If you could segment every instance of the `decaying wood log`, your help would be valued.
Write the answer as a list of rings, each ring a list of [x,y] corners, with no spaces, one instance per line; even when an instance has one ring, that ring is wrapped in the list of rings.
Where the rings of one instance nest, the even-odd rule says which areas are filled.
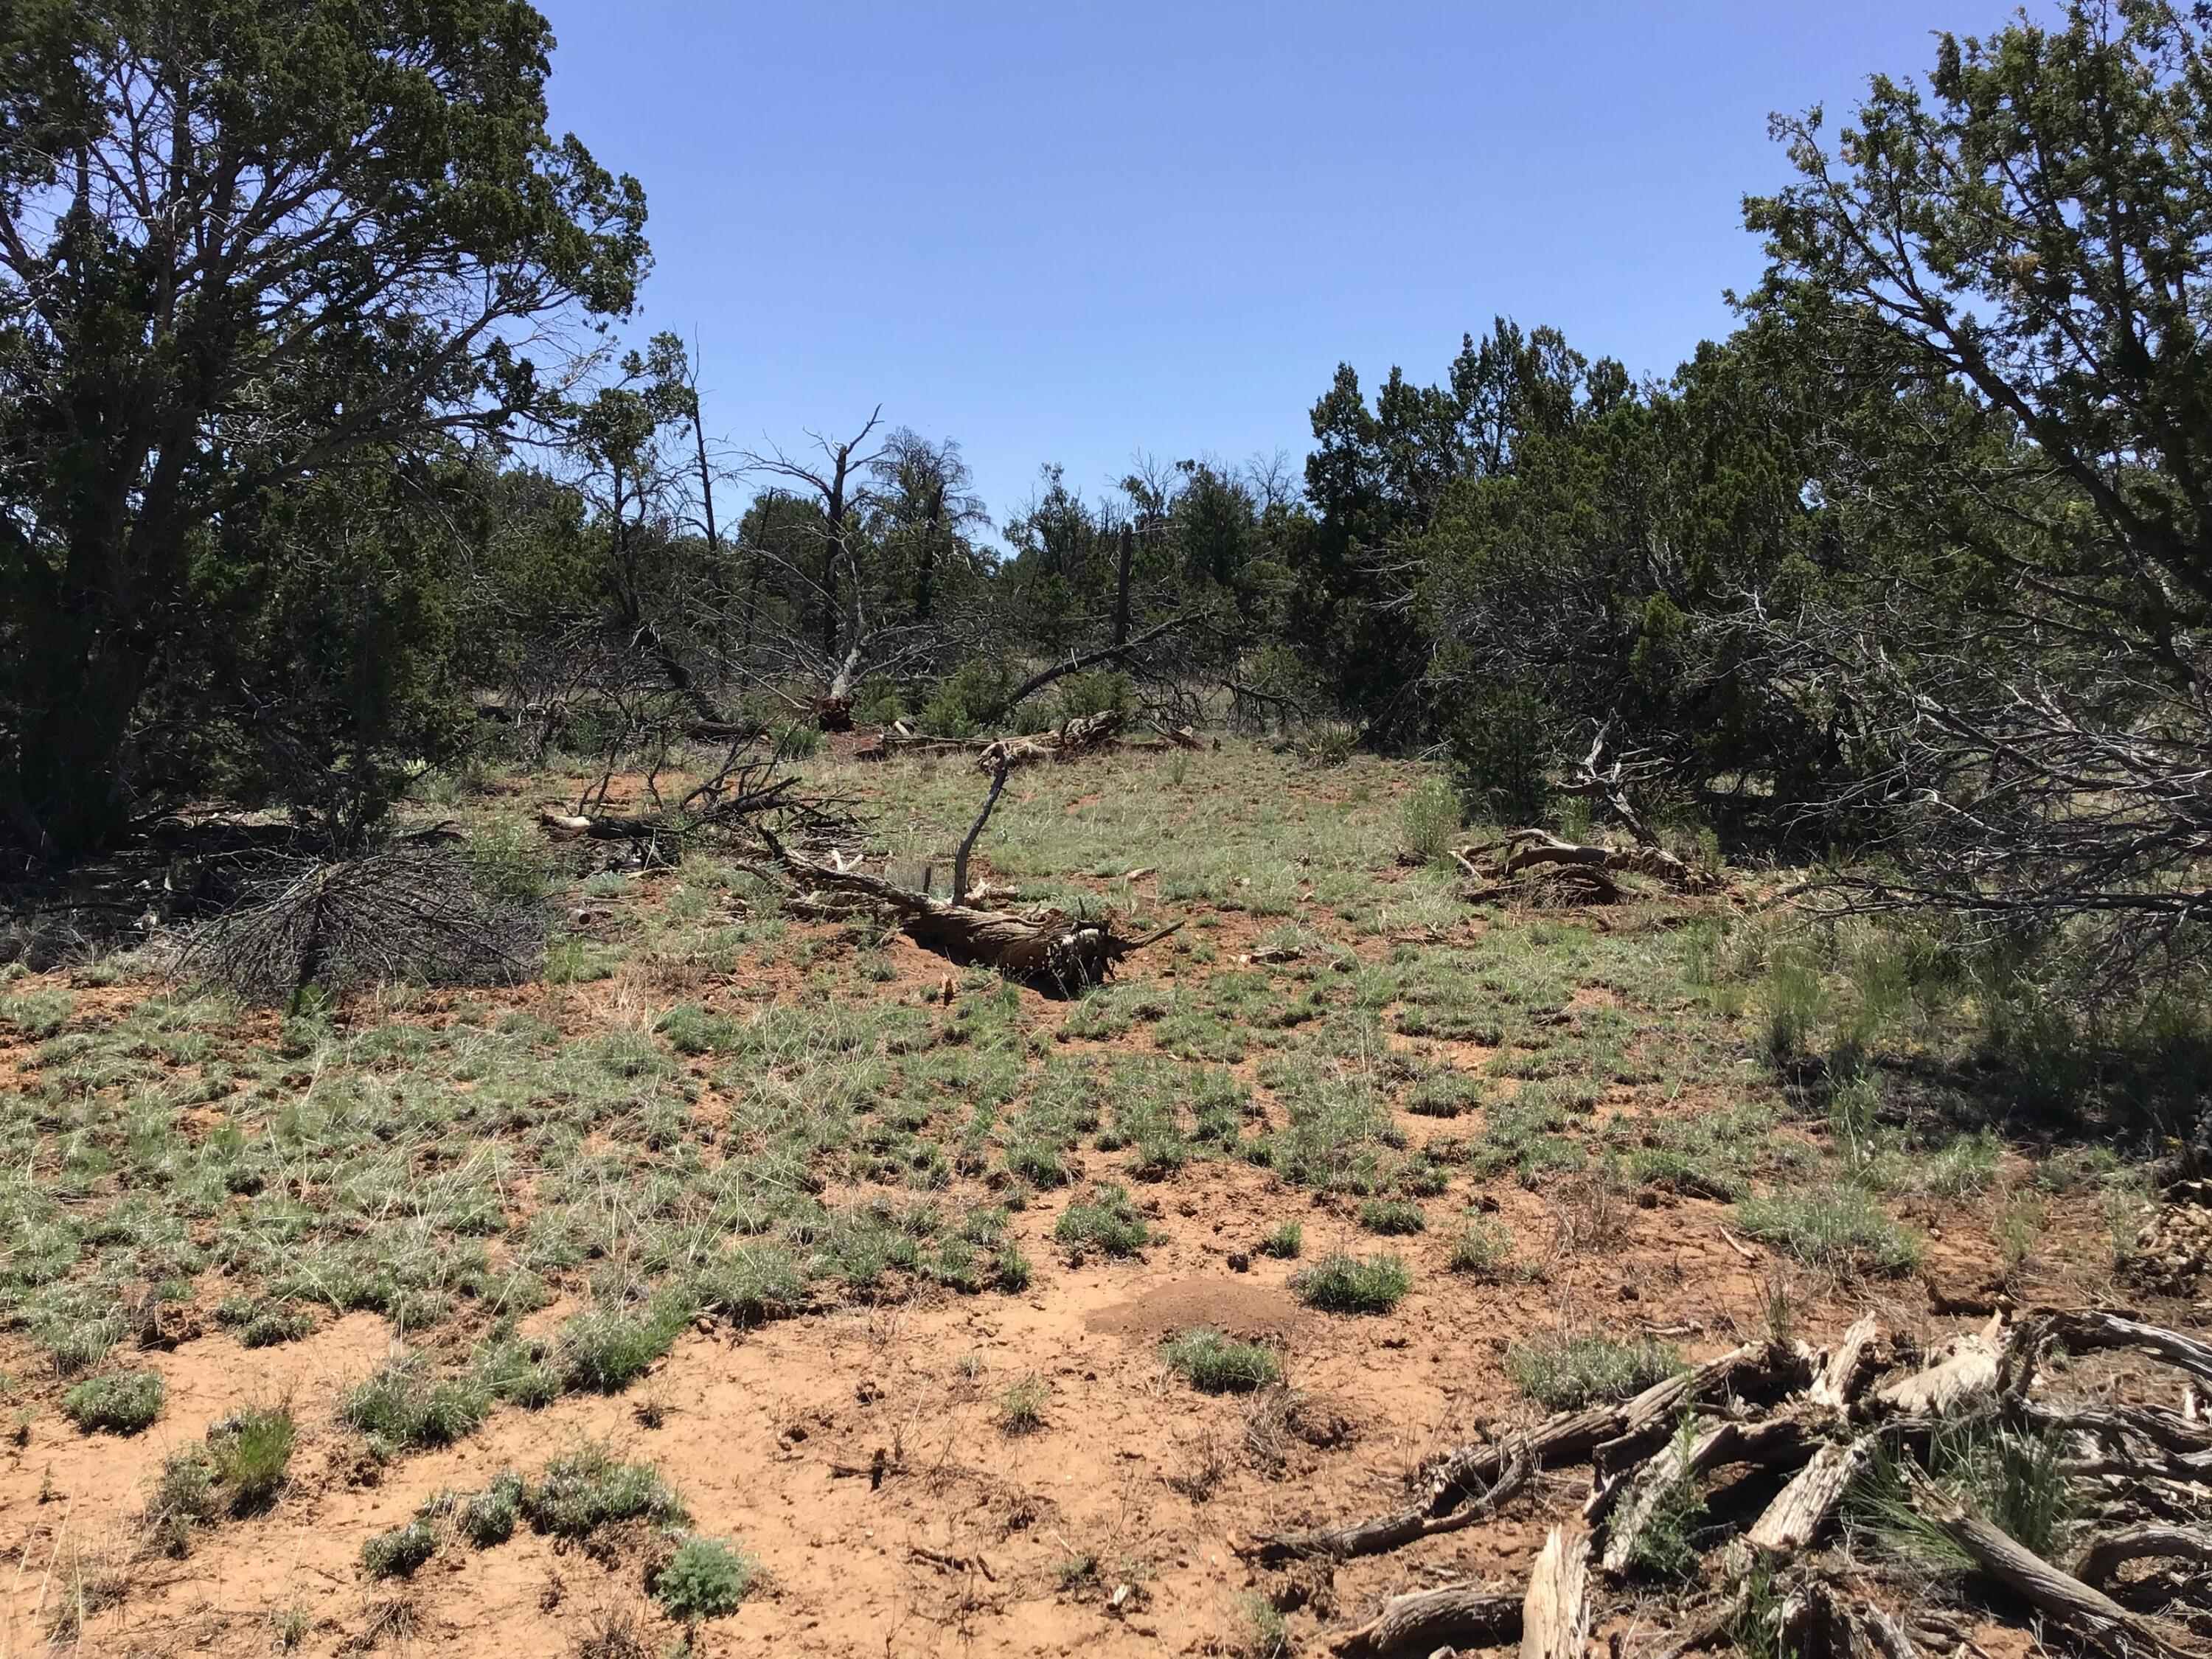
[[[1815,1543],[1826,1522],[1870,1455],[1871,1441],[1864,1437],[1848,1443],[1829,1443],[1816,1449],[1806,1463],[1767,1505],[1745,1535],[1753,1547],[1780,1553],[1802,1551]]]
[[[1609,1523],[1601,1564],[1607,1573],[1618,1576],[1627,1570],[1638,1542],[1670,1491],[1681,1482],[1697,1480],[1710,1471],[1737,1463],[1787,1467],[1807,1461],[1820,1443],[1817,1431],[1802,1420],[1784,1416],[1750,1424],[1730,1421],[1711,1425],[1690,1440],[1676,1436],[1634,1476],[1633,1493]]]
[[[1540,871],[1565,873],[1588,885],[1593,895],[1608,899],[1620,896],[1614,875],[1633,873],[1654,877],[1682,891],[1704,891],[1716,884],[1707,875],[1662,848],[1650,846],[1613,848],[1567,842],[1540,829],[1513,830],[1498,841],[1454,849],[1452,855],[1464,871],[1478,880],[1510,885],[1510,879]]]
[[[1042,761],[1064,761],[1109,744],[1123,721],[1119,711],[1110,709],[1068,720],[1054,730],[1018,737],[1002,738],[984,746],[977,754],[976,765],[987,773],[995,770],[1002,758],[1009,769]]]
[[[1523,1624],[1523,1595],[1468,1582],[1392,1597],[1369,1623],[1329,1638],[1330,1651],[1358,1659],[1378,1659],[1395,1653],[1430,1654],[1441,1645],[1462,1642],[1487,1647],[1518,1640]]]
[[[2148,1620],[2134,1613],[2090,1585],[2043,1560],[1938,1486],[1909,1462],[1902,1469],[1916,1510],[1943,1531],[1984,1573],[2006,1586],[2048,1617],[2117,1656],[2146,1653],[2176,1659],[2187,1652]]]
[[[1556,1526],[1553,1528],[1534,1567],[1523,1606],[1520,1652],[1522,1659],[1583,1659],[1589,1619],[1587,1596],[1589,1539],[1585,1532],[1569,1533]]]
[[[1777,1623],[1779,1650],[1801,1659],[1916,1659],[1917,1649],[1900,1625],[1854,1589],[1815,1571],[1793,1584],[1783,1600]]]
[[[1601,1445],[1651,1435],[1663,1441],[1684,1404],[1708,1403],[1737,1392],[1770,1392],[1778,1395],[1805,1386],[1810,1378],[1807,1358],[1774,1343],[1750,1343],[1653,1385],[1630,1400],[1557,1415],[1522,1437],[1456,1449],[1427,1465],[1418,1481],[1419,1495],[1404,1509],[1342,1527],[1300,1533],[1261,1535],[1239,1552],[1266,1565],[1307,1556],[1355,1557],[1381,1553],[1468,1523],[1460,1514],[1464,1505],[1485,1515],[1528,1477],[1509,1480],[1516,1468],[1529,1471],[1588,1462]]]
[[[1304,1557],[1354,1558],[1384,1553],[1418,1540],[1464,1528],[1488,1517],[1529,1482],[1538,1466],[1533,1442],[1518,1437],[1496,1444],[1462,1449],[1443,1459],[1424,1482],[1424,1495],[1401,1510],[1340,1528],[1295,1534],[1263,1535],[1241,1547],[1240,1552],[1267,1565]]]
[[[2056,1340],[2071,1352],[2122,1348],[2145,1352],[2203,1381],[2212,1383],[2212,1346],[2167,1328],[2145,1323],[2120,1313],[2097,1309],[2039,1315],[2035,1322],[2045,1337]]]
[[[1875,1401],[1892,1411],[1909,1413],[1945,1413],[1970,1401],[1996,1395],[1999,1389],[2001,1364],[2005,1353],[1996,1339],[2001,1322],[1994,1321],[1984,1332],[1966,1334],[1953,1339],[1921,1371],[1885,1384],[1874,1394]]]
[[[2142,1525],[2098,1539],[2084,1552],[2075,1569],[2076,1576],[2087,1583],[2100,1588],[2112,1582],[2122,1565],[2139,1559],[2184,1559],[2200,1565],[2212,1565],[2212,1533],[2182,1526]]]
[[[1011,976],[1066,994],[1105,981],[1126,957],[1173,933],[1180,923],[1135,939],[1115,933],[1109,918],[1077,916],[1054,908],[1020,914],[984,909],[918,893],[856,871],[842,871],[783,854],[781,865],[801,884],[862,896],[894,916],[915,943],[960,960],[983,963]]]
[[[1838,1411],[1848,1410],[1871,1379],[1878,1364],[1879,1324],[1874,1314],[1865,1314],[1849,1328],[1833,1349],[1828,1352],[1809,1390],[1809,1397],[1815,1405]]]

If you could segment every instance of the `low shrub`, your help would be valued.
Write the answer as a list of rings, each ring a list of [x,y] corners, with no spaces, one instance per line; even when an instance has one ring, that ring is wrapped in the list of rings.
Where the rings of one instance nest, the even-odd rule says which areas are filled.
[[[653,1580],[653,1597],[671,1617],[692,1622],[734,1612],[744,1599],[758,1569],[753,1559],[728,1540],[696,1535],[684,1540]]]
[[[1814,1190],[1781,1192],[1745,1201],[1736,1208],[1739,1222],[1747,1235],[1782,1249],[1804,1264],[1833,1272],[1870,1272],[1896,1277],[1919,1267],[1923,1253],[1918,1235],[1890,1218],[1863,1188],[1845,1185]]]
[[[434,1522],[419,1517],[401,1527],[374,1536],[364,1543],[360,1554],[363,1569],[372,1578],[409,1577],[431,1558],[437,1547],[438,1535]]]
[[[159,1418],[166,1396],[166,1381],[158,1370],[149,1369],[94,1377],[70,1388],[64,1396],[62,1410],[83,1432],[105,1431],[130,1436],[144,1431]]]

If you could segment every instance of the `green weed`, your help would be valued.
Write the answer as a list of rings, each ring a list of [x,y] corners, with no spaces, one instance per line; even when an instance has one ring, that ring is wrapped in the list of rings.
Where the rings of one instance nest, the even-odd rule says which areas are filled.
[[[1391,1312],[1411,1288],[1412,1273],[1401,1257],[1385,1254],[1363,1258],[1336,1251],[1291,1278],[1289,1285],[1295,1294],[1309,1305],[1328,1312],[1379,1315]]]

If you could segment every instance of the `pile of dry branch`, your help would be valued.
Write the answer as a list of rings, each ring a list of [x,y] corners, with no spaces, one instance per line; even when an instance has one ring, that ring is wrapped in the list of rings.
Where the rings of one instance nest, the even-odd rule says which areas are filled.
[[[641,813],[619,813],[605,811],[609,773],[585,796],[574,811],[541,811],[541,825],[555,840],[584,840],[629,844],[645,866],[676,862],[687,842],[703,835],[755,831],[764,823],[787,833],[836,838],[850,832],[857,824],[850,801],[808,791],[799,775],[783,770],[780,757],[757,751],[754,739],[748,738],[735,742],[720,766],[672,803],[663,803],[648,777],[654,810]]]
[[[1869,1314],[1826,1352],[1771,1341],[1744,1346],[1620,1402],[1559,1415],[1522,1434],[1450,1451],[1419,1472],[1413,1500],[1399,1510],[1335,1528],[1260,1536],[1242,1551],[1260,1566],[1376,1554],[1485,1521],[1549,1470],[1587,1464],[1593,1478],[1579,1512],[1554,1527],[1528,1585],[1516,1589],[1467,1582],[1392,1598],[1372,1619],[1330,1639],[1340,1655],[1431,1654],[1448,1645],[1520,1642],[1523,1654],[1581,1659],[1587,1633],[1618,1604],[1652,1613],[1648,1590],[1637,1589],[1640,1543],[1671,1508],[1711,1500],[1705,1515],[1740,1528],[1719,1554],[1728,1589],[1688,1585],[1674,1609],[1674,1634],[1652,1650],[1670,1658],[1741,1635],[1756,1584],[1777,1626],[1763,1635],[1785,1654],[1910,1659],[1924,1642],[1955,1647],[1931,1616],[1901,1618],[1885,1609],[1881,1576],[1842,1551],[1820,1552],[1852,1486],[1874,1465],[1893,1472],[1915,1517],[2018,1607],[2079,1645],[2114,1656],[2203,1656],[2212,1617],[2212,1430],[2200,1403],[2212,1382],[2212,1345],[2110,1310],[2046,1312],[1957,1338],[1906,1367]],[[2065,1474],[2088,1498],[2090,1535],[2065,1567],[2039,1558],[1928,1475],[1931,1443],[1945,1424],[1976,1412],[2063,1449]],[[2037,1395],[2039,1366],[2057,1349],[2075,1356],[2098,1349],[2132,1349],[2185,1373],[2182,1409],[2064,1404]]]
[[[1002,757],[1012,769],[1044,760],[1064,761],[1113,746],[1124,719],[1119,712],[1111,710],[1073,718],[1050,731],[995,739],[943,738],[914,732],[901,721],[885,729],[875,740],[855,751],[855,759],[878,760],[898,755],[927,756],[974,754],[980,770],[993,773]]]
[[[1653,843],[1620,848],[1568,842],[1538,828],[1514,830],[1492,841],[1454,849],[1450,856],[1478,885],[1468,896],[1474,902],[1535,895],[1543,887],[1583,902],[1611,903],[1624,896],[1617,877],[1632,873],[1652,878],[1680,892],[1705,892],[1721,885],[1717,878]]]

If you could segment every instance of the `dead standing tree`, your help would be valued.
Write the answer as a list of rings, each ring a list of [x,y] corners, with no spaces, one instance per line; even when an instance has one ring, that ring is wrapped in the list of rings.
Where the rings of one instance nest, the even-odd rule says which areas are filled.
[[[871,622],[867,587],[858,545],[867,493],[863,479],[883,457],[884,451],[866,448],[882,420],[878,406],[855,435],[840,441],[810,433],[823,458],[818,461],[796,459],[780,449],[748,457],[750,467],[783,480],[811,497],[818,514],[818,556],[815,569],[790,571],[815,601],[817,633],[811,643],[795,635],[784,642],[793,665],[820,688],[811,711],[823,730],[844,730],[851,726],[851,695],[865,671],[875,665],[896,630]]]

